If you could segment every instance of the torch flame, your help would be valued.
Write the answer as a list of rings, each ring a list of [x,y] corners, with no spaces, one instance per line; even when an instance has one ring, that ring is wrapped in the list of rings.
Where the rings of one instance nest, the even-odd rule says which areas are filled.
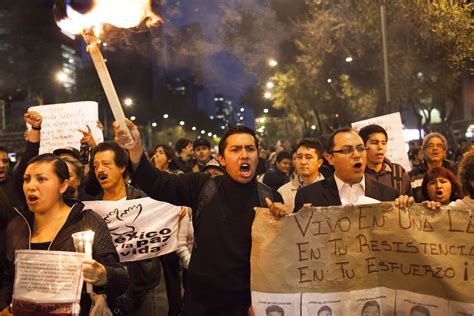
[[[84,14],[75,11],[70,5],[66,6],[66,13],[67,17],[57,21],[57,25],[63,30],[73,34],[79,34],[85,30],[106,23],[122,28],[129,28],[137,26],[144,20],[147,19],[146,23],[148,27],[161,23],[161,18],[154,13],[151,8],[151,0],[94,0],[93,8],[88,12]]]

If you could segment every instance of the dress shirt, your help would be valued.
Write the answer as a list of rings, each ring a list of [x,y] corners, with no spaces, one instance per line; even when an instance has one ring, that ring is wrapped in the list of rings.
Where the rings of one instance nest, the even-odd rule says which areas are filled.
[[[352,185],[344,182],[334,174],[335,181],[338,189],[340,199],[342,205],[351,205],[355,204],[360,197],[365,195],[365,176],[363,175],[360,182]]]

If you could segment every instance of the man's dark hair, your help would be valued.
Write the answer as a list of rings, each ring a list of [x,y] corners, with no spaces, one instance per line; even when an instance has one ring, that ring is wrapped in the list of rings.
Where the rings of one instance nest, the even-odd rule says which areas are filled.
[[[362,316],[364,312],[367,308],[372,307],[376,307],[378,311],[379,315],[380,313],[380,306],[378,302],[373,300],[371,301],[367,301],[362,308],[361,313]]]
[[[129,158],[128,153],[117,144],[117,143],[109,141],[104,142],[100,143],[92,150],[91,155],[90,166],[91,170],[94,170],[93,166],[95,155],[99,152],[101,152],[109,150],[113,152],[114,152],[114,162],[119,168],[126,167],[127,167],[128,162]]]
[[[471,181],[474,181],[474,153],[469,153],[462,159],[459,166],[458,177],[459,178],[463,194],[468,196],[474,199],[474,188],[471,184]]]
[[[272,306],[268,306],[265,311],[266,313],[266,315],[268,315],[272,312],[278,312],[282,315],[280,316],[284,316],[284,311],[280,306],[276,305],[270,305]]]
[[[326,305],[322,306],[318,311],[317,314],[318,316],[323,312],[327,311],[327,312],[331,313],[332,316],[332,311],[330,307]]]
[[[4,146],[0,145],[0,152],[6,152],[8,154],[9,153],[8,149]]]
[[[425,316],[429,316],[431,315],[429,310],[425,307],[420,305],[414,305],[410,311],[410,315],[411,315],[415,312],[423,313]]]
[[[348,127],[344,128],[342,128],[335,131],[331,134],[327,140],[325,148],[326,148],[328,154],[332,154],[332,150],[334,149],[334,140],[336,135],[340,133],[344,133],[353,132],[355,133],[353,129]]]
[[[239,125],[235,126],[230,126],[224,134],[219,142],[218,146],[218,150],[219,154],[223,156],[224,155],[224,151],[227,145],[227,141],[228,137],[234,134],[250,134],[254,138],[256,149],[257,147],[257,151],[259,147],[259,143],[254,130],[242,125]]]
[[[185,148],[190,144],[192,144],[192,141],[188,139],[182,138],[179,138],[175,144],[175,149],[178,154]]]
[[[363,140],[365,146],[370,136],[371,135],[377,133],[381,133],[385,135],[386,140],[388,140],[388,136],[386,130],[382,127],[379,125],[375,124],[371,124],[371,125],[366,126],[359,130],[359,135]]]
[[[278,153],[276,157],[276,161],[277,163],[282,161],[283,159],[287,159],[291,160],[292,157],[290,152],[286,151],[282,151]]]
[[[323,146],[321,142],[318,139],[314,138],[302,138],[295,147],[295,152],[301,147],[312,148],[310,149],[315,149],[316,152],[318,156],[318,159],[322,159]]]

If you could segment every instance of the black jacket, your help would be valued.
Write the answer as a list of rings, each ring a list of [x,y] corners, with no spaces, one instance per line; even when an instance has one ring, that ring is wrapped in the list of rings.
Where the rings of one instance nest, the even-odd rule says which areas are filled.
[[[299,190],[298,191],[295,198],[295,212],[300,210],[304,204],[309,203],[313,206],[336,206],[341,205],[341,202],[336,182],[334,176],[331,177],[304,187]],[[399,195],[397,190],[372,180],[365,177],[365,195],[380,201],[394,201]]]
[[[93,258],[105,266],[107,273],[108,284],[106,286],[94,287],[94,292],[99,293],[105,293],[108,299],[113,299],[125,292],[128,287],[128,277],[124,267],[120,264],[118,255],[113,244],[109,231],[105,222],[99,215],[90,210],[83,210],[84,205],[80,201],[73,205],[66,221],[51,244],[49,250],[76,252],[71,235],[76,232],[89,229],[95,232],[93,247]],[[31,211],[22,212],[17,210],[21,215],[12,220],[9,224],[7,230],[7,267],[6,271],[5,284],[0,291],[0,309],[2,309],[10,303],[13,289],[15,250],[22,249],[31,249],[31,233],[34,221],[34,215]],[[89,296],[85,291],[84,285],[81,300],[81,315],[87,315],[91,304]]]
[[[226,174],[214,178],[217,184],[217,192],[208,203],[199,211],[199,232],[194,234],[197,247],[193,249],[188,274],[188,284],[185,301],[185,314],[189,302],[196,301],[207,311],[240,305],[248,308],[250,304],[250,268],[251,228],[255,214],[253,207],[260,205],[255,179],[247,184],[237,183]],[[196,211],[200,198],[200,193],[206,182],[210,179],[210,175],[203,173],[195,173],[179,175],[175,175],[159,171],[150,164],[144,155],[138,167],[131,179],[152,198],[174,204],[188,206],[193,209],[193,224],[196,224]],[[281,195],[276,191],[272,191],[275,201],[282,201]],[[190,315],[211,315],[212,313],[193,311]]]

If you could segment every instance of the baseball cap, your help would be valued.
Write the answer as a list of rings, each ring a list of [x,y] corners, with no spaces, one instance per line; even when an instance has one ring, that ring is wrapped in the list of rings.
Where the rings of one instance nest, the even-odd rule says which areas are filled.
[[[55,155],[59,157],[61,155],[67,155],[71,156],[76,159],[80,161],[81,159],[79,150],[75,148],[71,147],[65,147],[67,148],[62,148],[54,150],[53,153]]]
[[[209,169],[214,168],[219,170],[223,172],[224,172],[224,169],[220,164],[215,158],[210,159],[205,165],[201,167],[200,171],[203,172],[204,172]]]
[[[201,138],[197,139],[193,142],[193,149],[194,149],[200,146],[205,146],[209,148],[211,147],[210,143],[207,139]]]

